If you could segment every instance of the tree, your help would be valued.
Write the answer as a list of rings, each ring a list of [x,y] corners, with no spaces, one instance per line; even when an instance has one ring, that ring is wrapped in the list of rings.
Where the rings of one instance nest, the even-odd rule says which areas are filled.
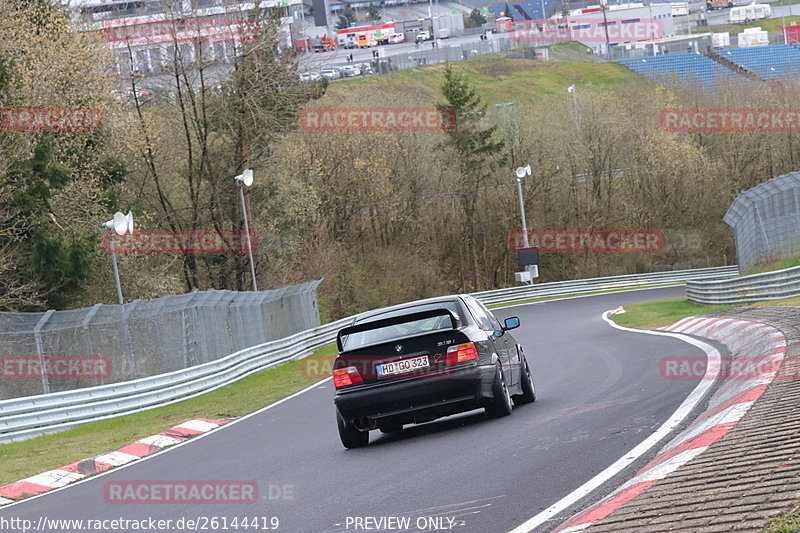
[[[344,29],[348,28],[357,21],[357,17],[355,11],[347,4],[342,10],[342,11],[336,26],[338,30],[339,29]]]
[[[509,18],[513,21],[514,20],[514,16],[511,8],[507,2],[505,5],[504,12],[504,16]]]
[[[322,95],[324,84],[299,84],[297,58],[293,50],[278,52],[280,20],[265,8],[241,16],[249,18],[238,27],[251,29],[253,33],[231,39],[236,52],[230,63],[210,55],[208,43],[198,42],[193,54],[184,54],[181,46],[173,46],[167,69],[175,105],[149,106],[137,101],[133,112],[137,133],[124,139],[127,156],[140,159],[136,180],[142,184],[143,194],[138,195],[143,210],[154,213],[164,229],[175,232],[216,231],[222,236],[229,231],[241,231],[243,227],[241,208],[233,178],[247,168],[255,170],[257,186],[245,193],[247,201],[254,197],[253,206],[261,206],[274,192],[274,184],[270,182],[274,143],[297,127],[299,111],[307,102]],[[185,290],[210,288],[244,290],[249,286],[248,258],[232,249],[227,254],[203,255],[181,254],[177,260]],[[257,219],[259,213],[251,208],[248,212],[252,220],[250,230],[258,235],[261,249],[268,248],[264,227]],[[136,91],[140,79],[135,75],[130,78],[131,90]],[[257,249],[255,255],[257,266],[266,256]],[[181,23],[176,16],[172,22]]]
[[[381,18],[381,13],[378,7],[371,3],[369,4],[367,12],[368,16],[368,20],[380,20]]]
[[[54,133],[35,131],[9,131],[0,136],[0,276],[0,305],[3,309],[62,308],[75,305],[91,277],[96,258],[100,253],[98,224],[108,216],[106,207],[116,205],[117,184],[125,177],[126,167],[121,160],[110,160],[107,131],[101,129],[89,132],[61,131]],[[108,53],[98,46],[97,35],[80,32],[73,26],[62,5],[48,0],[0,2],[0,103],[3,107],[96,108],[110,117],[113,103],[108,100],[112,83],[107,74],[110,69]]]
[[[444,82],[441,88],[445,102],[436,106],[444,114],[452,113],[455,119],[455,127],[447,131],[447,139],[445,146],[454,152],[457,158],[457,193],[460,200],[464,218],[463,232],[468,252],[472,258],[471,273],[472,282],[470,288],[479,286],[478,237],[477,205],[480,196],[492,177],[494,170],[503,164],[501,154],[504,144],[501,140],[495,140],[496,126],[484,127],[482,121],[486,113],[486,107],[463,73],[456,73],[448,63],[444,71]],[[462,272],[460,279],[464,279],[466,273]]]
[[[337,21],[336,25],[336,29],[346,29],[350,27],[350,22],[347,18],[342,15],[340,15]]]
[[[25,257],[26,272],[46,290],[44,301],[49,308],[64,308],[69,302],[69,296],[77,290],[88,276],[90,265],[90,250],[87,243],[80,238],[67,235],[64,228],[53,222],[55,218],[50,200],[56,190],[64,188],[72,178],[68,169],[54,161],[52,139],[50,135],[42,135],[31,158],[14,164],[7,175],[7,190],[14,191],[10,199],[11,216],[21,224],[14,228],[15,241],[21,256]]]
[[[465,25],[470,28],[479,27],[486,23],[487,21],[486,17],[477,9],[473,9],[469,16],[467,17]]]

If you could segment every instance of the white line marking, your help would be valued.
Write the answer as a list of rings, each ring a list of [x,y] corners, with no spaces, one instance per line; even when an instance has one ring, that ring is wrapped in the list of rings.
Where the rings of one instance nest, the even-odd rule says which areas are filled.
[[[706,373],[695,388],[666,422],[647,438],[629,452],[591,479],[551,506],[510,531],[509,533],[528,533],[548,520],[562,512],[584,498],[646,453],[681,423],[706,395],[715,381],[719,371],[720,354],[713,346],[695,339],[671,332],[642,330],[624,327],[613,322],[605,312],[602,317],[609,325],[619,330],[649,335],[666,336],[681,340],[703,350],[706,354],[708,361]]]
[[[136,461],[93,475],[64,487],[11,503],[9,507],[51,495],[60,491],[91,481],[141,462],[172,451],[197,441],[211,434],[224,429],[281,404],[308,391],[321,386],[332,378],[328,377],[297,392],[249,414],[245,415],[205,433],[199,434],[190,439],[147,456],[140,458]],[[668,286],[631,289],[598,294],[580,295],[553,299],[540,302],[507,305],[497,308],[497,310],[526,305],[538,305],[556,301],[581,298],[600,297],[629,292],[634,292],[650,290],[671,289],[684,286],[686,284],[677,284]]]
[[[137,440],[136,443],[162,448],[178,444],[183,441],[179,439],[163,435],[157,435],[153,435]]]
[[[649,481],[661,480],[681,466],[706,450],[708,446],[694,448],[688,449],[649,469],[630,480],[624,484],[614,492],[619,492],[636,484]]]
[[[191,444],[209,435],[264,412],[308,391],[330,380],[330,376],[305,388],[293,394],[249,414],[245,415],[223,425],[217,427],[208,432],[199,434],[174,446],[169,447],[150,455],[143,457],[138,460],[85,478],[69,485],[56,489],[31,497],[16,501],[4,507],[8,508],[40,498],[49,496],[58,492],[69,489],[84,483],[90,482],[110,474],[153,458]]]
[[[140,459],[140,457],[123,452],[115,451],[111,452],[94,457],[94,461],[115,466],[119,466]]]
[[[718,425],[739,421],[754,403],[754,401],[737,403],[705,419],[694,427],[690,426],[687,431],[680,435],[680,440],[674,442],[675,447],[682,444]]]
[[[203,432],[206,432],[219,426],[218,424],[207,422],[200,420],[194,419],[180,424],[170,429],[180,429],[180,428]]]
[[[691,316],[685,318],[670,326],[666,326],[659,329],[663,329],[665,331],[673,331],[677,328],[680,327],[685,323],[693,319],[695,317]]]
[[[22,481],[33,483],[53,488],[59,488],[85,477],[84,474],[77,473],[64,470],[53,470],[38,474],[23,480]]]
[[[717,319],[714,318],[700,317],[691,322],[684,325],[679,328],[672,329],[672,332],[679,333],[690,333],[694,332],[699,331],[710,324],[716,323]]]
[[[560,533],[577,533],[584,530],[593,525],[594,525],[594,522],[588,522],[586,523],[581,524],[574,526],[561,531],[563,532]]]

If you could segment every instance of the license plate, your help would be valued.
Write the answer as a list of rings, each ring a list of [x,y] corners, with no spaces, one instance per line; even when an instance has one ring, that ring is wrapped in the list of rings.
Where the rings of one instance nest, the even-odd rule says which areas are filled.
[[[424,368],[429,366],[429,360],[427,355],[423,356],[410,358],[383,364],[377,366],[377,372],[379,377],[406,373],[411,372],[417,369]]]

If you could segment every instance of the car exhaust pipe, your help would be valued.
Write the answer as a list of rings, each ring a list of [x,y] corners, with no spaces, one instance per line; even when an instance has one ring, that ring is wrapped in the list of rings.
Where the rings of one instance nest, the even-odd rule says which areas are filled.
[[[367,417],[363,417],[356,420],[354,425],[358,430],[363,431],[369,431],[373,430],[377,428],[377,422],[373,419]]]

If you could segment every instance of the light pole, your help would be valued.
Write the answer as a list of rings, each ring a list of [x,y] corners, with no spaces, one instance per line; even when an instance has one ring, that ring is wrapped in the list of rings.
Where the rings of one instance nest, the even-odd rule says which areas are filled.
[[[655,31],[653,27],[652,2],[651,0],[648,3],[649,19],[648,23],[652,49],[653,51],[653,56],[656,56]]]
[[[531,176],[531,169],[530,165],[523,167],[516,168],[516,179],[518,190],[520,209],[523,232],[523,240],[525,248],[529,248],[529,243],[525,213],[522,185],[522,181],[525,176]]]
[[[788,44],[787,41],[786,35],[787,35],[786,31],[785,12],[784,4],[783,0],[781,0],[781,10],[782,28],[783,44]]]
[[[114,241],[115,233],[120,236],[128,233],[132,234],[134,229],[133,214],[130,212],[126,215],[120,212],[116,212],[112,220],[107,221],[100,226],[104,229],[113,230],[108,236],[109,240],[109,247],[112,257],[113,269],[118,299],[120,306],[124,303],[119,274]]]
[[[331,19],[331,9],[329,0],[324,0],[323,5],[324,5],[326,28],[326,37],[333,37],[333,25]]]
[[[253,174],[251,169],[246,169],[241,175],[237,175],[234,179],[239,187],[240,196],[243,214],[244,226],[251,271],[253,291],[258,291],[257,286],[252,249],[246,205],[243,190],[244,186],[251,186],[253,182]]]
[[[577,91],[575,85],[572,85],[567,88],[567,90],[572,96],[572,108],[573,116],[576,126],[580,127],[578,115],[577,100]]]
[[[610,51],[610,42],[608,29],[608,25],[606,11],[607,0],[601,0],[601,7],[603,16],[605,32],[606,42],[606,58],[611,58]]]

